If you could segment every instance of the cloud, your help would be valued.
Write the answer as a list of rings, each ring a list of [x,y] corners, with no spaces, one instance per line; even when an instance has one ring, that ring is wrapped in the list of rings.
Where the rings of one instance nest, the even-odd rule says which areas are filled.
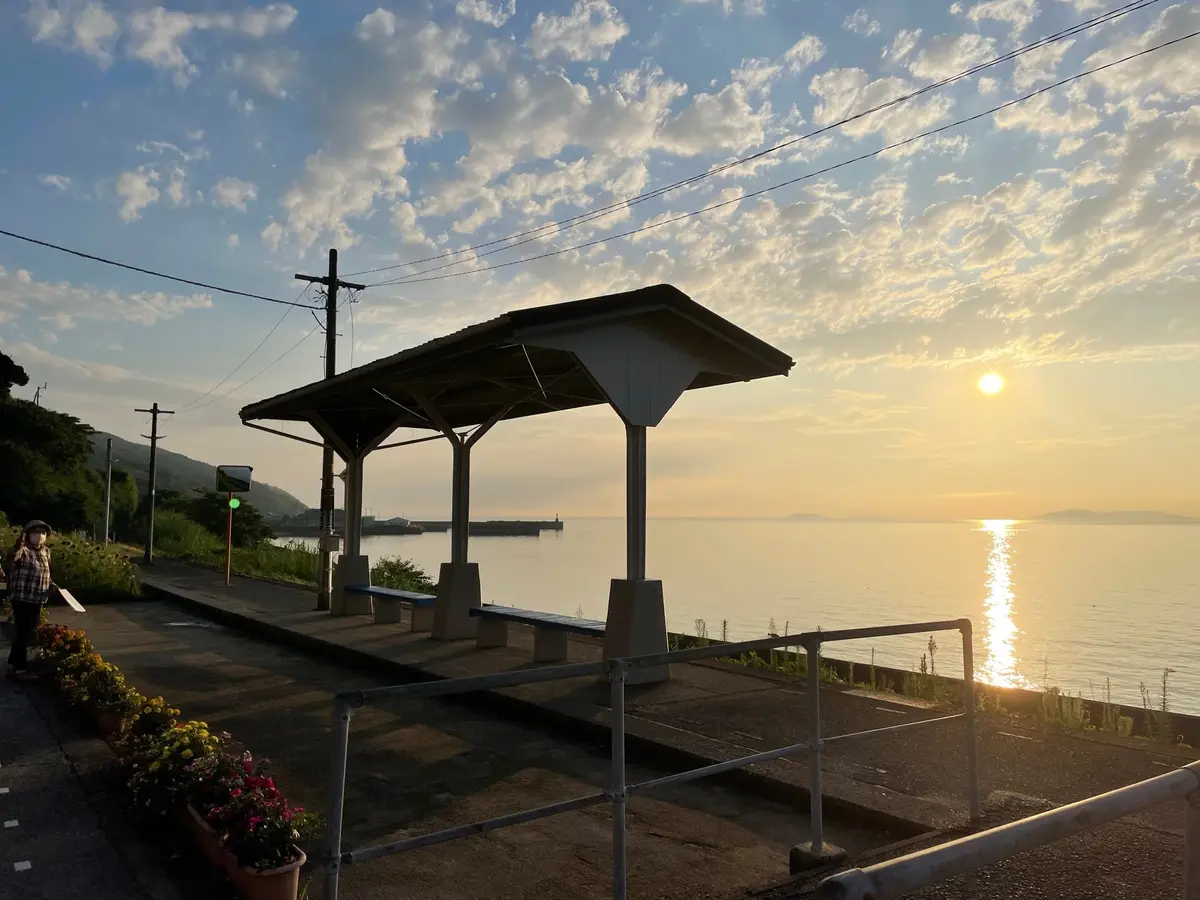
[[[240,239],[238,234],[234,233],[230,233],[226,239],[226,246],[232,249],[237,248],[240,244]]]
[[[215,204],[222,207],[233,208],[245,213],[248,202],[257,199],[258,189],[254,183],[236,178],[226,176],[217,181],[212,190],[213,200]]]
[[[287,85],[295,79],[299,65],[299,55],[296,51],[275,50],[257,54],[234,53],[227,63],[228,70],[235,76],[248,82],[270,96],[281,98],[288,97]]]
[[[210,295],[201,293],[183,295],[152,291],[129,293],[73,285],[68,282],[39,281],[27,270],[7,270],[0,266],[0,322],[14,322],[25,318],[51,324],[58,330],[73,328],[79,320],[111,322],[130,322],[144,326],[151,326],[191,310],[208,308],[212,305]]]
[[[1013,26],[1012,35],[1017,38],[1034,21],[1038,14],[1038,0],[985,0],[971,7],[967,13],[968,18],[978,24],[982,21],[988,19],[1007,23]]]
[[[783,60],[790,72],[799,72],[818,62],[825,54],[825,47],[821,40],[815,36],[809,34],[805,34],[783,54]]]
[[[876,20],[871,19],[866,9],[860,8],[845,18],[842,28],[864,36],[872,36],[879,33],[881,29],[880,23]]]
[[[67,176],[55,174],[43,174],[38,177],[39,182],[47,186],[53,187],[61,191],[67,190],[71,183],[71,179]]]
[[[932,38],[910,63],[909,71],[920,79],[934,81],[944,79],[992,58],[996,55],[994,39],[971,33],[957,35],[942,34]]]
[[[158,201],[161,192],[153,185],[161,179],[159,173],[150,167],[140,167],[136,170],[123,172],[117,178],[115,192],[122,201],[122,205],[119,214],[121,218],[128,222],[139,219],[142,210]]]
[[[817,100],[813,115],[817,124],[827,125],[912,92],[915,86],[903,78],[887,77],[872,80],[866,71],[859,68],[836,68],[813,77],[809,91]],[[875,113],[841,127],[840,133],[856,138],[878,133],[883,135],[885,142],[891,143],[926,130],[946,118],[953,106],[953,99],[945,93],[931,93],[925,100],[915,99]]]
[[[287,4],[271,4],[260,8],[248,8],[237,12],[195,13],[171,11],[158,7],[136,11],[130,16],[125,51],[129,57],[170,73],[177,86],[186,86],[200,71],[183,49],[182,41],[194,32],[211,31],[231,32],[257,39],[286,30],[296,18],[298,10]]]
[[[552,16],[540,11],[532,26],[529,46],[535,58],[544,59],[557,51],[574,61],[607,59],[613,46],[628,34],[629,27],[616,9],[606,0],[577,0],[567,16]]]
[[[883,51],[882,57],[886,60],[893,62],[899,62],[905,59],[916,47],[919,42],[922,33],[922,29],[901,29],[895,36],[890,46]]]
[[[53,4],[48,0],[32,0],[26,19],[36,42],[48,42],[91,58],[104,69],[113,63],[113,48],[120,33],[120,24],[101,2],[79,2],[75,0],[61,0]]]
[[[500,0],[493,6],[486,0],[457,0],[455,11],[459,16],[486,24],[496,28],[503,26],[515,13],[516,0]]]

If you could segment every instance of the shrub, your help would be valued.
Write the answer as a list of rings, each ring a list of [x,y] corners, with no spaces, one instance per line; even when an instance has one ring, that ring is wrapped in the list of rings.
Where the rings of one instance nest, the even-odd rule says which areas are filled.
[[[435,593],[436,587],[425,572],[410,560],[393,556],[382,558],[373,565],[371,571],[371,583],[377,586],[420,593],[431,594]]]

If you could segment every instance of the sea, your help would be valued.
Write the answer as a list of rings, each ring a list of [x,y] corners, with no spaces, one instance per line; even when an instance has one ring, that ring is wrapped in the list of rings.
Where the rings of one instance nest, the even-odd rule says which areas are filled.
[[[1061,691],[1138,706],[1161,703],[1164,673],[1170,710],[1200,715],[1200,526],[1071,524],[994,520],[953,523],[652,519],[647,524],[647,577],[663,580],[669,630],[735,640],[767,635],[970,617],[973,622],[976,677],[994,685]],[[609,580],[624,575],[624,522],[620,519],[569,519],[561,532],[544,531],[539,537],[472,537],[469,557],[479,564],[484,602],[605,619]],[[961,641],[955,632],[829,644],[823,652],[831,657],[917,670],[922,662],[946,675],[962,674]],[[394,555],[412,559],[436,580],[439,564],[449,558],[449,534],[365,537],[363,551],[373,558]]]

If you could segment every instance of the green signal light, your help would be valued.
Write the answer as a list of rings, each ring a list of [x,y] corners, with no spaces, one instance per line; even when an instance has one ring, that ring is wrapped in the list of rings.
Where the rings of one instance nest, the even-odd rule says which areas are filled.
[[[240,498],[234,497],[229,499],[228,504],[231,509],[236,509],[240,507],[241,503]]]

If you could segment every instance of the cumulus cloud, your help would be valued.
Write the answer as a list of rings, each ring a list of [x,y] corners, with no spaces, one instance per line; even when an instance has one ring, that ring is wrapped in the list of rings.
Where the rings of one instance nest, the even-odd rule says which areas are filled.
[[[258,188],[254,183],[233,177],[226,176],[217,181],[212,190],[213,202],[218,206],[236,209],[245,213],[247,207],[247,203],[257,198]]]
[[[576,0],[570,14],[563,16],[553,16],[540,11],[532,27],[529,46],[536,59],[544,59],[556,52],[562,52],[569,60],[580,61],[596,59],[607,59],[613,46],[628,34],[629,27],[614,6],[606,0]]]
[[[860,8],[853,13],[847,16],[843,23],[843,28],[864,36],[872,36],[879,33],[881,29],[880,23],[876,20],[871,19],[866,9]]]
[[[26,19],[35,41],[52,43],[95,60],[103,68],[113,63],[113,48],[120,33],[120,24],[101,2],[79,2],[75,0],[59,0],[53,3],[48,0],[32,0]]]
[[[79,320],[100,321],[121,321],[148,326],[179,316],[190,310],[207,308],[212,305],[210,296],[202,293],[184,295],[153,291],[130,293],[74,285],[66,281],[54,282],[38,280],[27,269],[10,270],[0,267],[0,322],[13,322],[27,316],[34,320],[53,324],[58,331],[73,328]]]
[[[994,39],[971,33],[957,35],[944,34],[932,38],[909,64],[910,73],[921,79],[932,81],[941,80],[996,56]]]
[[[516,0],[499,0],[493,5],[486,0],[457,0],[455,8],[456,12],[459,16],[486,24],[496,28],[503,26],[515,13]]]
[[[159,173],[152,168],[141,167],[136,170],[123,172],[118,176],[115,187],[115,192],[122,202],[119,214],[122,219],[128,222],[139,219],[142,210],[158,201],[161,192],[153,185],[161,179]]]
[[[815,36],[806,33],[790,48],[786,51],[782,60],[790,72],[799,72],[818,62],[826,53],[825,47],[821,40]]]
[[[1006,23],[1012,26],[1012,34],[1017,37],[1032,23],[1039,13],[1038,0],[985,0],[972,6],[967,12],[967,17],[978,24],[984,20],[992,20]]]

